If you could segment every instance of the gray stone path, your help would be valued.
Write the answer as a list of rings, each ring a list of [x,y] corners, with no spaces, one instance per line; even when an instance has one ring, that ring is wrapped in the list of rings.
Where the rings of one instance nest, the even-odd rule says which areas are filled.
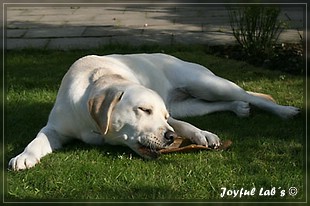
[[[94,5],[73,6],[63,5],[56,5],[48,6],[43,4],[39,7],[10,5],[5,5],[6,41],[6,49],[16,49],[32,47],[36,48],[59,49],[85,49],[94,48],[109,44],[117,43],[133,45],[152,44],[157,44],[168,45],[181,43],[182,44],[200,44],[215,45],[234,44],[235,40],[232,34],[227,13],[225,6],[218,6],[204,5],[194,6],[178,5],[174,6],[168,5],[152,6],[126,5],[128,6]],[[289,28],[284,31],[280,37],[280,42],[298,42],[303,34],[303,5],[296,7],[285,7],[282,9],[281,18],[285,20],[289,20]]]

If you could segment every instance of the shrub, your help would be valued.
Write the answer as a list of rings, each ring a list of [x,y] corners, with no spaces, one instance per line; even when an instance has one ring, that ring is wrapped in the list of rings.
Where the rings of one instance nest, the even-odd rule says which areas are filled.
[[[233,33],[233,34],[237,41],[242,47],[248,56],[256,58],[271,58],[274,54],[273,48],[279,36],[283,29],[283,23],[278,20],[278,17],[280,13],[280,9],[275,7],[267,7],[255,5],[254,6],[234,8],[229,8],[228,11],[230,23]]]

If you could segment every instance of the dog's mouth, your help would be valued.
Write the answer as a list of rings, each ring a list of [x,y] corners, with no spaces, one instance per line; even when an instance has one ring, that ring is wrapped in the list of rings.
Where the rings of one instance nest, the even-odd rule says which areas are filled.
[[[155,159],[159,157],[160,155],[159,149],[155,149],[147,146],[145,146],[139,143],[138,151],[140,154],[142,156],[149,159]]]
[[[160,152],[161,149],[169,147],[170,144],[165,145],[162,147],[153,147],[149,145],[150,146],[146,146],[140,143],[137,144],[139,144],[138,149],[139,154],[145,158],[150,159],[155,159],[159,157],[161,153]]]

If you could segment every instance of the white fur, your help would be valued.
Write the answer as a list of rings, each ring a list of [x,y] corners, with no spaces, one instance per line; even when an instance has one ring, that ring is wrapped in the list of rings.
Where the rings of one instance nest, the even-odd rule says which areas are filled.
[[[23,152],[10,160],[9,165],[13,170],[20,170],[32,167],[44,156],[61,147],[72,138],[77,138],[91,144],[101,144],[105,142],[111,144],[120,144],[127,145],[143,157],[145,155],[139,152],[139,144],[159,149],[167,146],[164,136],[167,131],[174,131],[179,135],[190,139],[198,144],[213,146],[219,146],[220,141],[217,135],[202,130],[188,123],[173,118],[178,117],[201,115],[218,111],[232,111],[242,117],[248,116],[250,111],[249,103],[275,114],[283,118],[289,118],[300,112],[296,107],[278,105],[270,101],[246,92],[234,83],[215,75],[206,68],[200,65],[183,61],[174,57],[163,54],[134,54],[128,55],[86,56],[76,61],[71,67],[63,79],[59,90],[55,104],[51,112],[46,126],[40,131],[35,139],[27,146]],[[103,134],[89,112],[88,103],[91,99],[101,94],[106,87],[117,89],[124,93],[115,105],[111,114],[107,134]],[[120,75],[124,80],[116,78],[108,76],[113,74]],[[151,114],[144,110],[147,108],[152,110]]]

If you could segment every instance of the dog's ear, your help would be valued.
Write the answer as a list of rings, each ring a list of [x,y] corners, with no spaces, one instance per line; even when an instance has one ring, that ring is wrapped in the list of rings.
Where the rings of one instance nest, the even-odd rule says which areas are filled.
[[[118,90],[114,88],[110,88],[106,90],[101,94],[97,96],[96,96],[88,101],[88,109],[92,117],[95,121],[102,135],[103,135],[107,134],[109,126],[111,114],[116,104],[120,101],[122,96],[124,92]]]

